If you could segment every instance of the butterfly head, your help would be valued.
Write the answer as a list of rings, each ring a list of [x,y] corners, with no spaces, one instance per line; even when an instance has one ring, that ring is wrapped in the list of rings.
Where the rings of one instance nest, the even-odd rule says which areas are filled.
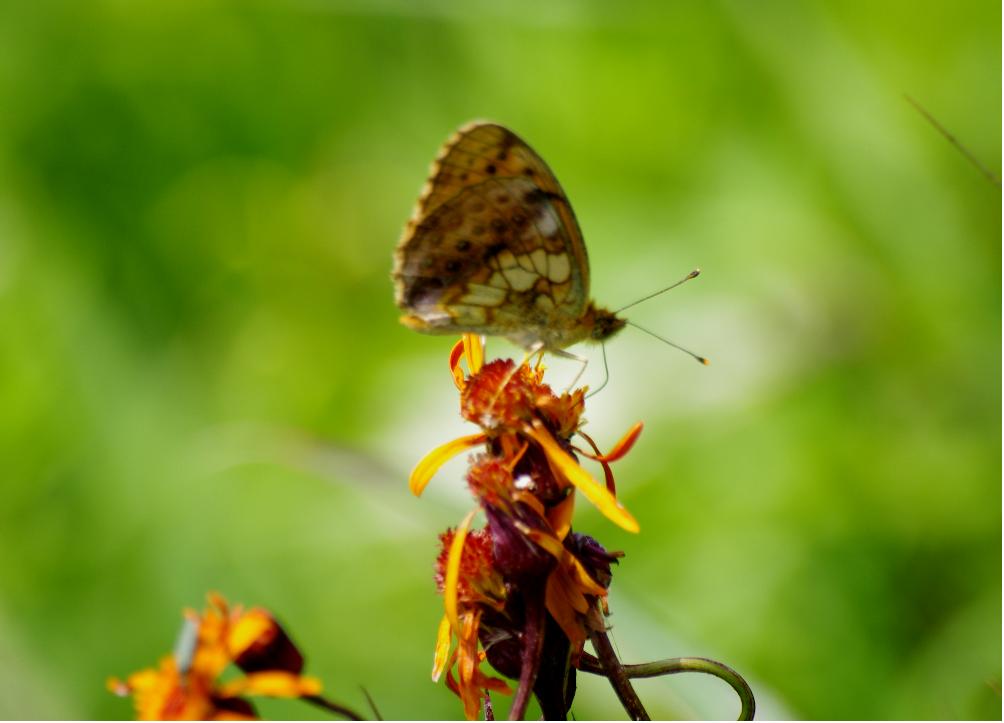
[[[608,310],[591,305],[589,317],[592,316],[592,324],[589,336],[590,340],[596,342],[602,342],[622,329],[627,323],[625,319],[618,317],[615,313]]]

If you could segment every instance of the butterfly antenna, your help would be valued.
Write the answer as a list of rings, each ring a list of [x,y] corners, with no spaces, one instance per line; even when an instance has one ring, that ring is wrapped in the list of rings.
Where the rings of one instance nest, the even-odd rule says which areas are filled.
[[[706,358],[699,355],[653,332],[630,321],[626,321],[627,324],[661,341],[666,344],[683,352],[689,355],[701,363],[706,366],[710,365],[710,361]]]
[[[653,298],[681,285],[686,282],[696,277],[701,273],[700,269],[695,269],[681,279],[667,287],[648,295],[614,311],[615,314],[618,314],[625,310],[643,302]]]

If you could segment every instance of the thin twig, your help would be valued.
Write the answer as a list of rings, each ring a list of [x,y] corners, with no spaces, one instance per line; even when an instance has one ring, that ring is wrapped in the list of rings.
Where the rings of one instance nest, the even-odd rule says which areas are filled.
[[[375,720],[380,721],[384,720],[381,714],[368,690],[364,686],[359,686],[365,696],[370,707],[374,714]]]
[[[1001,186],[1001,178],[990,170],[932,115],[921,105],[909,95],[904,94],[904,98],[943,136],[979,170],[984,177],[997,186]]]
[[[755,713],[755,699],[751,688],[742,676],[732,668],[720,662],[700,657],[678,657],[641,664],[624,665],[623,670],[628,678],[641,678],[654,677],[685,672],[701,672],[715,676],[727,682],[737,694],[741,703],[741,711],[737,720],[745,721],[753,720]],[[604,676],[608,675],[602,662],[596,658],[585,653],[580,658],[578,667],[582,671]]]
[[[483,693],[483,712],[485,721],[495,721],[494,711],[490,695],[490,691],[486,690]]]
[[[350,708],[333,702],[319,695],[311,695],[309,696],[303,696],[301,699],[311,704],[335,714],[350,720],[361,721],[366,719]]]

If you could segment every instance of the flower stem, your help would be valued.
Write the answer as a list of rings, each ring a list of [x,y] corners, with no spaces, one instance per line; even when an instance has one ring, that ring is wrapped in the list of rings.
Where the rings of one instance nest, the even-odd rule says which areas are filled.
[[[538,589],[530,589],[525,594],[525,624],[523,634],[523,643],[519,684],[509,715],[509,720],[523,720],[536,680],[539,669],[544,638],[544,628],[546,609],[544,602],[544,588],[538,585]]]
[[[677,657],[648,663],[622,666],[627,678],[638,678],[655,677],[684,672],[702,672],[722,679],[732,687],[739,697],[741,704],[741,711],[737,720],[744,721],[753,720],[755,713],[755,699],[751,688],[742,676],[730,667],[717,661],[700,657]],[[607,670],[601,660],[584,653],[579,659],[579,669],[585,672],[608,676]]]
[[[361,721],[365,719],[353,710],[345,706],[333,702],[319,695],[308,695],[301,698],[302,700],[320,708],[349,720]]]
[[[582,666],[580,660],[580,669],[598,673],[607,677],[619,699],[632,720],[652,720],[642,704],[629,680],[629,676],[617,657],[609,638],[605,631],[597,631],[592,634],[590,638],[598,657],[596,670],[590,670]],[[582,658],[586,658],[587,654],[583,654]]]

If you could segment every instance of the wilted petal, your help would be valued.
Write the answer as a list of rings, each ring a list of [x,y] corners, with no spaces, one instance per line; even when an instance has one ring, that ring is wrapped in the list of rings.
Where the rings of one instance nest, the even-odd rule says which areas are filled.
[[[437,683],[448,663],[452,638],[450,617],[444,615],[439,625],[434,653],[434,664],[432,672],[432,680]]]

